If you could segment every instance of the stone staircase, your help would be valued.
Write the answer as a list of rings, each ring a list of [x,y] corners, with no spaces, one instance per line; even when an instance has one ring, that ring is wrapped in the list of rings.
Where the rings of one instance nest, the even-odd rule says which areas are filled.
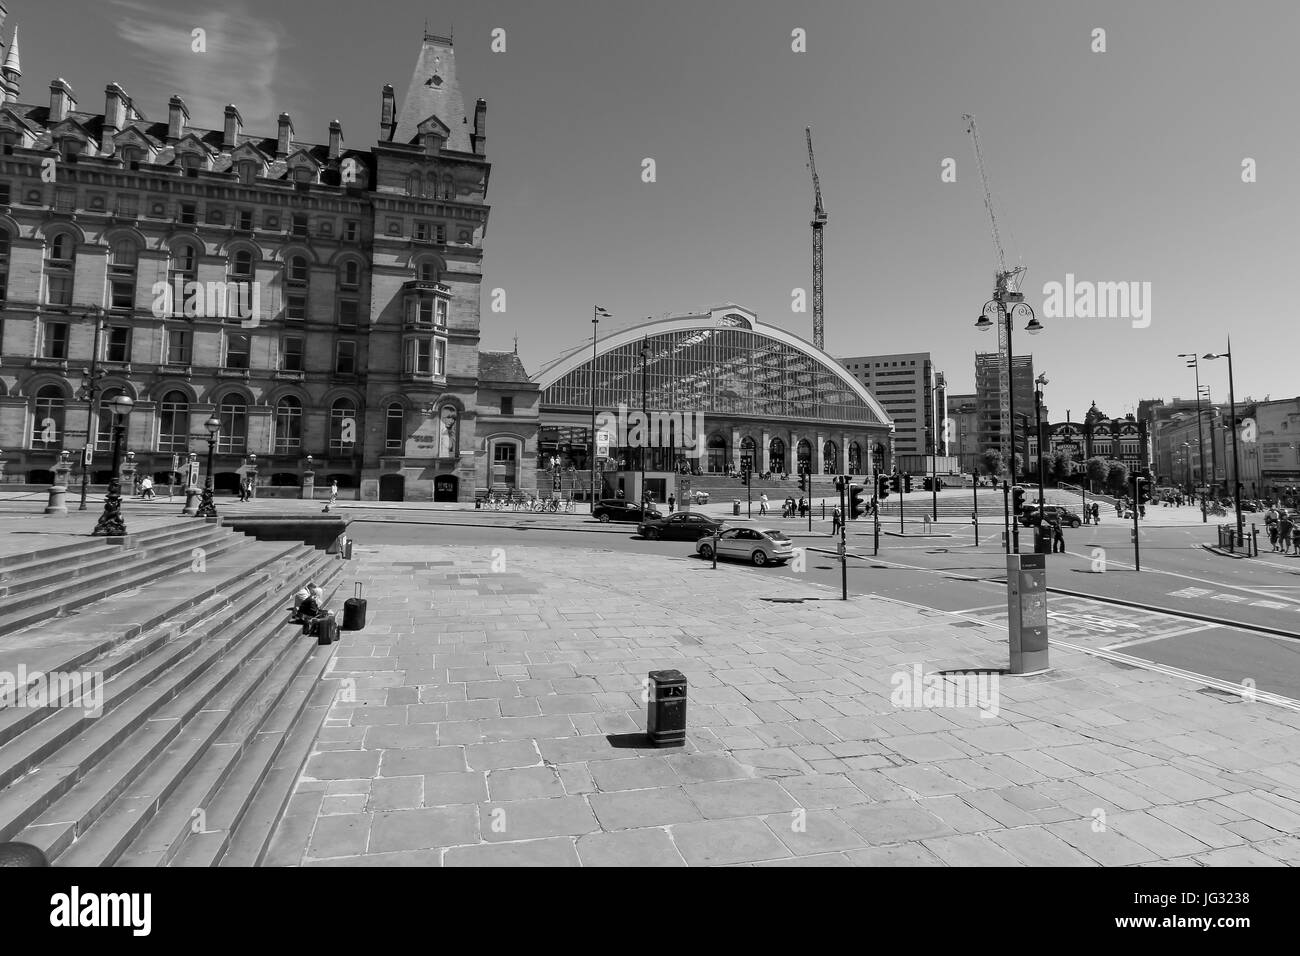
[[[39,674],[84,672],[102,681],[102,711],[92,712],[88,700],[73,706],[25,706],[23,689],[0,687],[0,839],[36,844],[59,866],[259,864],[327,709],[332,689],[319,681],[334,652],[288,622],[292,591],[311,578],[324,588],[330,610],[344,564],[336,556],[298,542],[252,540],[216,523],[191,519],[123,538],[95,539],[0,558],[0,672],[26,676],[28,692],[42,683]]]

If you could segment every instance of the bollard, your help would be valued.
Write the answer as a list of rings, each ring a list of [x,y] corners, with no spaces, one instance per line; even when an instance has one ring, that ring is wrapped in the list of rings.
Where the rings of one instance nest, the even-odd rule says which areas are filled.
[[[740,503],[739,499],[733,499],[733,516],[740,516]]]
[[[648,673],[650,683],[647,716],[647,734],[655,747],[683,746],[685,741],[687,692],[687,678],[679,670],[661,670]]]

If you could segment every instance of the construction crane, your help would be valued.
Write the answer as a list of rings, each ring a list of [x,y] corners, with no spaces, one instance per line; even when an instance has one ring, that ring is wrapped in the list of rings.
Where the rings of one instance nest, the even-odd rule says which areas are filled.
[[[990,218],[992,233],[998,258],[998,269],[995,275],[994,299],[1005,306],[1009,292],[1018,292],[1020,279],[1026,268],[1018,265],[1008,270],[993,203],[991,189],[981,151],[975,120],[972,114],[963,114],[966,128],[972,139],[984,193],[984,202]],[[1010,388],[1011,363],[1009,330],[1000,316],[997,322],[999,354],[1001,358],[999,374],[999,408],[1001,445],[1004,455],[1008,453],[1011,431],[1011,411]]]
[[[810,128],[806,127],[808,162],[814,188],[815,200],[813,219],[811,225],[813,232],[813,343],[819,349],[824,349],[823,259],[823,228],[828,218],[823,207],[819,180],[816,170]]]

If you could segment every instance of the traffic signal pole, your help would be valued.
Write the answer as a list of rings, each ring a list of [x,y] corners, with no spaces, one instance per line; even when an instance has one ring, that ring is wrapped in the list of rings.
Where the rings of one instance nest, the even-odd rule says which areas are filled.
[[[1004,493],[1004,549],[1007,554],[1011,554],[1011,538],[1010,509],[1010,491],[1008,482],[1004,480],[1002,489]]]
[[[904,534],[904,512],[905,488],[901,473],[898,477],[898,492],[900,504],[900,535]]]
[[[1138,475],[1132,476],[1133,498],[1132,503],[1133,525],[1134,566],[1136,571],[1140,571],[1139,519],[1139,510],[1141,486],[1141,479]]]
[[[979,546],[978,498],[978,471],[974,471],[972,488],[973,492],[973,515],[974,529],[975,547]]]
[[[846,551],[847,545],[846,532],[848,512],[847,502],[848,488],[848,481],[846,477],[840,483],[840,539],[839,546],[842,576],[842,600],[847,601],[848,596],[847,587],[847,555]]]

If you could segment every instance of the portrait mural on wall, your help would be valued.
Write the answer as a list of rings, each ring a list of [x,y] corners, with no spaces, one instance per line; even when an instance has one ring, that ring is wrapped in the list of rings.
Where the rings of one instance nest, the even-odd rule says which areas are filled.
[[[441,459],[458,457],[459,422],[459,411],[454,405],[444,404],[440,409],[438,421],[438,435],[436,456]]]

